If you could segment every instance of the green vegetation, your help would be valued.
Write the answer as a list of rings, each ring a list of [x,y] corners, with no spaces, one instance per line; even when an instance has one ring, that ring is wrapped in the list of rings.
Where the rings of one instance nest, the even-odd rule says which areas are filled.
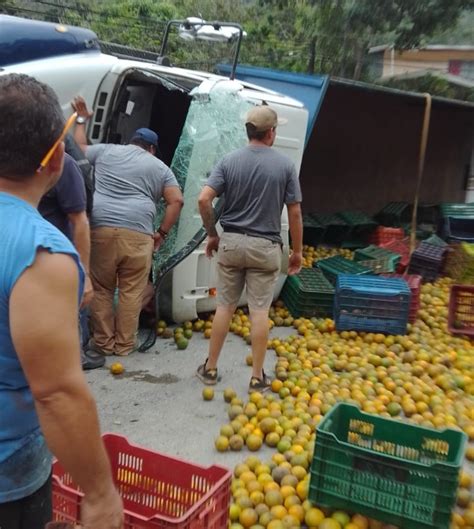
[[[37,1],[17,0],[0,0],[0,10],[23,16],[38,18],[91,27],[103,40],[158,52],[166,22],[171,18],[184,18],[188,16],[201,16],[207,20],[233,21],[242,24],[248,35],[241,49],[240,63],[307,73],[326,73],[342,77],[364,80],[368,78],[368,60],[367,49],[371,46],[394,43],[398,49],[407,49],[431,42],[442,43],[474,44],[474,36],[472,28],[474,0],[193,0],[41,0]],[[168,53],[173,64],[206,69],[218,62],[229,61],[233,53],[232,45],[219,45],[206,43],[190,44],[178,39],[174,32],[169,44]]]

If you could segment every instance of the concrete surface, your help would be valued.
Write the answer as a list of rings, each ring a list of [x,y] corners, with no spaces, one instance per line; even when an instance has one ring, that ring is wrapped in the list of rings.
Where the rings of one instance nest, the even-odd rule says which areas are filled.
[[[215,395],[213,401],[204,401],[202,397],[203,384],[195,375],[196,368],[206,359],[209,341],[200,333],[194,333],[187,350],[178,350],[173,340],[157,339],[155,346],[145,353],[135,353],[128,357],[108,357],[105,368],[87,372],[86,376],[96,398],[103,432],[112,432],[124,435],[133,443],[206,466],[216,464],[232,468],[251,454],[245,447],[241,452],[218,453],[214,446],[214,440],[219,434],[220,427],[229,421],[227,414],[228,405],[223,398],[224,389],[231,386],[242,400],[246,401],[251,369],[245,363],[245,358],[251,351],[241,337],[229,334],[219,362],[219,375],[222,379],[215,387]],[[274,373],[275,355],[273,351],[268,351],[264,368],[270,376]],[[107,367],[119,360],[127,370],[120,376],[113,376]],[[257,454],[263,460],[269,459],[273,451],[264,445]],[[272,332],[273,337],[290,334],[290,329],[279,328]]]

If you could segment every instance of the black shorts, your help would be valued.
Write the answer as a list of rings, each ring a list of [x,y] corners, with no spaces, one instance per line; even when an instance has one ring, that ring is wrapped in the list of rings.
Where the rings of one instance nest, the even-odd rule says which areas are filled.
[[[52,480],[50,476],[44,485],[31,495],[21,499],[6,503],[0,503],[0,529],[43,529],[48,522],[52,520]]]

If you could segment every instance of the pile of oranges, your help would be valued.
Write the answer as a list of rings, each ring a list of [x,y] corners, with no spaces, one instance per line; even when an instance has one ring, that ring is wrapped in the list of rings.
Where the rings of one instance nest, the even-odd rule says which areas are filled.
[[[228,422],[223,425],[216,440],[216,450],[248,450],[251,454],[265,445],[275,451],[268,460],[262,461],[255,455],[251,455],[234,469],[229,528],[237,529],[395,529],[393,526],[357,514],[321,509],[308,502],[309,468],[312,460],[317,426],[325,414],[339,401],[353,402],[366,412],[436,428],[461,428],[469,438],[465,467],[461,474],[457,508],[452,517],[451,529],[474,529],[474,504],[472,466],[474,455],[474,346],[467,338],[451,336],[447,329],[447,305],[451,280],[444,278],[435,283],[422,285],[420,309],[416,323],[409,325],[405,337],[351,331],[337,332],[331,319],[294,319],[282,303],[278,301],[270,311],[269,327],[293,327],[293,333],[283,338],[272,338],[267,345],[276,354],[275,375],[269,394],[254,393],[245,400],[240,399],[230,387],[225,392],[228,407]],[[239,309],[234,316],[230,330],[249,342],[251,322],[245,311]]]

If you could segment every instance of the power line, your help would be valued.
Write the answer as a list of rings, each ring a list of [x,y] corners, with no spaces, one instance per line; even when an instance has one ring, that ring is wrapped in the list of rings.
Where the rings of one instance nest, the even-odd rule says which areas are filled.
[[[110,15],[106,10],[100,11],[95,10],[88,7],[80,7],[67,4],[56,4],[52,2],[45,0],[37,0],[36,3],[38,4],[56,8],[57,9],[67,9],[75,11],[81,14],[91,14],[100,16],[107,19]],[[147,17],[140,15],[135,16],[121,15],[114,12],[114,17],[125,20],[130,20],[136,23],[137,19],[145,23],[150,23],[162,25],[163,30],[167,22],[166,22],[157,18]]]
[[[303,59],[308,59],[308,50],[309,42],[295,40],[291,42],[287,41],[273,42],[271,50],[258,50],[262,45],[257,44],[257,49],[253,48],[251,54],[247,60],[254,64],[259,62],[258,59],[264,59],[267,63],[279,58],[273,55],[280,55],[284,54],[287,58]],[[160,42],[162,37],[151,31],[149,27],[143,26],[142,21],[149,23],[154,22],[164,25],[165,22],[144,17],[138,17],[139,19],[127,16],[118,15],[118,19],[131,20],[135,23],[130,26],[141,31],[149,38]],[[100,23],[104,20],[110,21],[110,15],[105,12],[70,6],[64,4],[58,5],[52,2],[45,0],[38,0],[37,3],[58,9],[71,9],[81,14],[86,13],[98,18]],[[335,56],[318,52],[314,55],[315,61],[322,63],[327,63],[335,65],[340,65],[348,62],[351,58],[349,50],[345,54],[340,57]],[[4,9],[5,8],[46,18],[54,19],[58,15],[11,4],[3,4]],[[394,67],[414,71],[418,71],[428,69],[426,65],[406,64],[402,64],[396,62]],[[390,66],[388,61],[384,59],[381,61],[373,61],[374,65],[380,64],[384,67]],[[186,64],[201,64],[209,63],[209,61],[186,61]],[[365,55],[363,59],[363,64],[366,65],[371,62],[369,55]],[[93,20],[85,20],[85,22],[93,22]],[[438,68],[438,70],[444,71],[444,68]]]

